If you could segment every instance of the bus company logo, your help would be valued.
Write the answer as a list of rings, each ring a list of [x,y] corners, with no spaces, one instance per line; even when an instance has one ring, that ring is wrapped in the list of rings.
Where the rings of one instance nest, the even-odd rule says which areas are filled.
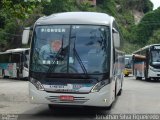
[[[154,49],[160,49],[160,46],[154,46]]]
[[[62,33],[66,32],[66,30],[62,28],[56,28],[58,29],[52,28],[43,28],[42,27],[41,32],[48,32],[49,34],[49,32]]]

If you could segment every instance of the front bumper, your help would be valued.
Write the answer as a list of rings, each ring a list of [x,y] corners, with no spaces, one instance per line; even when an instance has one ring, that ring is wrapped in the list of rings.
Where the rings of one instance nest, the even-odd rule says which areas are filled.
[[[160,78],[160,69],[156,69],[152,67],[150,67],[148,73],[148,78]]]
[[[69,105],[73,106],[76,105],[83,106],[88,106],[105,107],[110,106],[114,98],[112,94],[113,94],[113,90],[111,90],[111,84],[109,84],[105,86],[98,92],[91,93],[85,94],[80,94],[58,93],[52,93],[44,91],[37,90],[35,86],[31,83],[29,81],[29,92],[30,102],[32,103],[41,104],[45,104],[62,105]],[[58,97],[62,95],[65,95],[74,96],[75,100],[73,101],[60,101]]]

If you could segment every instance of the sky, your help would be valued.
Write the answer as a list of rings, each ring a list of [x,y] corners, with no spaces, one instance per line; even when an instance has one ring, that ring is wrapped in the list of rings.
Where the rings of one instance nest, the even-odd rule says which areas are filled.
[[[158,8],[160,5],[160,0],[150,0],[153,4],[154,6],[153,10],[154,8],[154,10]]]

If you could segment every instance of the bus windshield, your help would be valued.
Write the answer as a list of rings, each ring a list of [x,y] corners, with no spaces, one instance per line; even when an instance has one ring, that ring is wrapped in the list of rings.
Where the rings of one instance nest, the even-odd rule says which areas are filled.
[[[125,56],[125,68],[131,68],[132,66],[132,56]]]
[[[83,25],[50,25],[48,26],[38,26],[35,28],[33,40],[32,50],[31,54],[32,58],[30,63],[31,71],[37,72],[54,73],[81,73],[94,74],[105,73],[109,71],[109,55],[110,47],[109,43],[110,39],[110,31],[109,27],[105,26]]]
[[[153,65],[160,65],[160,50],[155,50],[151,51],[151,61]]]

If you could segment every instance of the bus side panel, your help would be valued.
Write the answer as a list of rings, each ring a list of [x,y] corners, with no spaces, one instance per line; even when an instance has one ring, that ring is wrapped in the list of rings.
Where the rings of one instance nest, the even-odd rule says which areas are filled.
[[[1,65],[0,63],[0,67],[3,71],[4,69],[4,76],[6,76],[16,78],[17,76],[16,63],[2,63]]]
[[[124,62],[124,55],[122,53],[118,53],[118,66],[117,70],[118,68],[117,81],[117,94],[122,87],[124,75],[123,72],[125,67]]]
[[[28,68],[24,67],[23,68],[23,72],[22,70],[23,74],[23,78],[27,78],[29,76],[29,72]]]
[[[134,68],[133,66],[134,70],[134,76],[137,77],[144,77],[144,70],[145,62],[143,61],[138,61],[136,62],[135,60],[134,64]]]
[[[115,85],[116,89],[116,95],[122,87],[124,76],[123,72],[125,67],[124,60],[124,54],[123,53],[119,53],[117,50],[116,54],[116,58],[114,68],[114,72],[116,83],[116,87]]]
[[[12,69],[10,69],[14,72],[12,72],[12,76],[13,78],[17,78],[17,64],[16,63],[12,63]]]
[[[3,75],[4,74],[4,76],[8,76],[10,74],[7,74],[8,72],[7,73],[8,69],[7,71],[8,67],[8,63],[0,63],[1,75],[2,77]],[[4,72],[4,73],[3,73],[3,72]]]

